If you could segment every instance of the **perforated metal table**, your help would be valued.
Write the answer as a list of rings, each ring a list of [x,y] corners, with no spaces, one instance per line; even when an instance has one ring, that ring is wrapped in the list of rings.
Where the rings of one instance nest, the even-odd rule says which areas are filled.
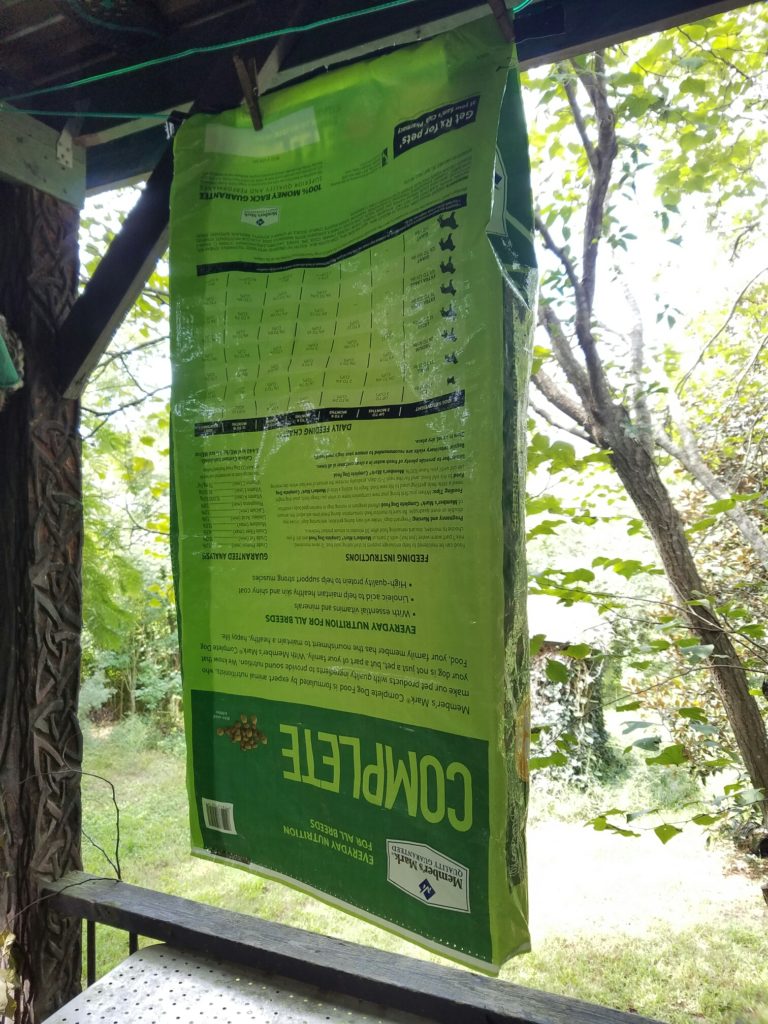
[[[48,1019],[46,1024],[185,1024],[327,1024],[425,1024],[427,1018],[397,1011],[358,999],[326,992],[300,982],[158,944],[139,950]]]

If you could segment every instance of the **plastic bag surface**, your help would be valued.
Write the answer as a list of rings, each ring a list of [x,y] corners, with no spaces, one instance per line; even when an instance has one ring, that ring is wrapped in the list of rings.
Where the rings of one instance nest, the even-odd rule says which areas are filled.
[[[433,40],[344,68],[262,98],[263,131],[255,133],[245,110],[191,117],[176,137],[171,219],[173,531],[189,758],[188,775],[193,853],[276,877],[469,965],[494,973],[507,957],[528,948],[524,829],[527,788],[527,696],[523,598],[521,475],[533,266],[526,140],[512,53],[489,18]]]

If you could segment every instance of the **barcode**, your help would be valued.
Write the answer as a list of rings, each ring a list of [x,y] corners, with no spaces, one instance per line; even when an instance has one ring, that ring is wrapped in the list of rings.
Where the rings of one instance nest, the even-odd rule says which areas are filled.
[[[233,811],[233,804],[202,798],[202,806],[205,825],[211,829],[230,834],[237,834],[234,826]]]

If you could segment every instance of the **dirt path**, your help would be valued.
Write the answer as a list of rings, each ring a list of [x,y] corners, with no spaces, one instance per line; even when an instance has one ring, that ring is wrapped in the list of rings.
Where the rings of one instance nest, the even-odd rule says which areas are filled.
[[[704,836],[697,830],[686,830],[664,847],[653,833],[634,839],[598,832],[579,824],[551,821],[532,824],[528,832],[532,938],[534,942],[551,934],[565,935],[578,931],[645,935],[661,922],[681,931],[712,919],[713,913],[721,918],[761,921],[768,929],[768,908],[763,901],[758,880],[731,863],[722,849],[706,849]]]

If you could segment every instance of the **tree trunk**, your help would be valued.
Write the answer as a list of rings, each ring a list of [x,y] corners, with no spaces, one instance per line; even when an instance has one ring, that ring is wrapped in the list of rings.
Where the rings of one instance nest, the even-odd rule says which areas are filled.
[[[53,381],[55,330],[74,299],[78,256],[78,212],[70,206],[30,188],[0,183],[0,309],[22,342],[24,353],[24,386],[9,397],[0,415],[0,565],[0,838],[0,929],[7,927],[16,934],[22,983],[17,1022],[25,1024],[42,1020],[80,989],[80,922],[48,913],[45,903],[35,905],[41,882],[80,867],[80,779],[67,768],[81,768],[81,736],[76,714],[80,657],[82,521],[78,403],[60,399]]]
[[[762,790],[766,798],[762,803],[763,820],[768,824],[768,733],[757,703],[750,693],[745,669],[728,635],[713,612],[690,603],[707,595],[690,550],[681,519],[661,478],[653,458],[634,436],[631,424],[624,409],[613,405],[610,415],[603,416],[599,431],[601,445],[609,449],[613,466],[653,537],[667,576],[682,607],[692,632],[713,649],[709,664],[744,763],[753,786]]]

